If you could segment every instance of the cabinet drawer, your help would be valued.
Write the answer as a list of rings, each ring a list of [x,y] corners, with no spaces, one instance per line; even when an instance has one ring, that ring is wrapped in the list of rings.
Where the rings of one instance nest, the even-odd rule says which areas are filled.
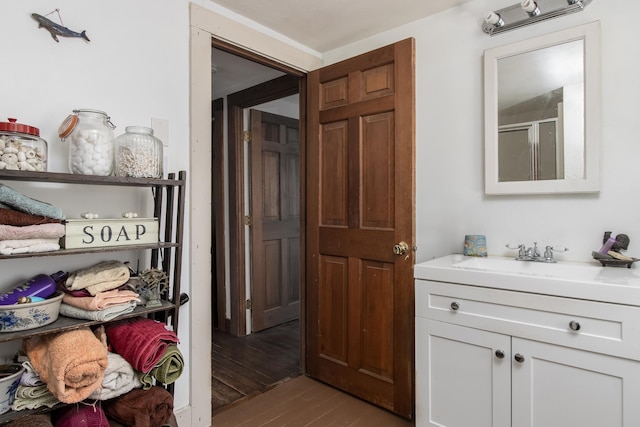
[[[640,356],[640,308],[629,306],[518,292],[491,289],[471,286],[416,280],[416,316],[510,335],[639,360]]]

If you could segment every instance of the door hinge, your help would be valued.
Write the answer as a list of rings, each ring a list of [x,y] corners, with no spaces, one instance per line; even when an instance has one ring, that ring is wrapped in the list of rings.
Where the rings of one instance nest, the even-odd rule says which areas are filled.
[[[244,218],[244,224],[250,227],[252,226],[252,217],[250,215],[246,215]]]
[[[247,142],[251,142],[251,131],[244,131],[244,141]]]
[[[250,310],[252,309],[252,303],[251,299],[247,299],[245,305],[245,309]]]

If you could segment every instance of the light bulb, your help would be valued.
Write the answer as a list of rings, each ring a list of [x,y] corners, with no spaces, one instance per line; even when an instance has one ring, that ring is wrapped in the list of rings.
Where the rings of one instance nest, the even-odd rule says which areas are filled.
[[[522,9],[527,12],[530,16],[536,16],[540,14],[540,10],[537,5],[535,1],[531,0],[522,0],[521,5]]]
[[[484,16],[484,19],[486,23],[498,27],[504,25],[504,22],[500,16],[500,15],[492,11],[489,11],[491,12],[487,12]]]

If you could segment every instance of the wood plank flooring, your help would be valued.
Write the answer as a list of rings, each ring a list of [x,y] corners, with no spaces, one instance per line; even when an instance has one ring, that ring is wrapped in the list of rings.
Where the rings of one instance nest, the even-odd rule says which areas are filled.
[[[266,392],[254,397],[213,416],[212,427],[317,427],[340,426],[363,427],[407,427],[414,426],[413,422],[402,419],[389,412],[305,376],[299,376],[282,383]]]
[[[283,381],[300,375],[299,359],[300,349],[300,338],[299,321],[296,320],[285,324],[243,337],[237,337],[227,334],[215,332],[213,336],[212,367],[212,411],[214,415],[248,398],[264,392],[279,384]]]
[[[316,427],[337,426],[368,427],[407,427],[414,426],[413,422],[405,420],[377,407],[310,378],[301,375],[299,365],[300,332],[298,320],[244,337],[237,337],[216,332],[213,337],[212,373],[212,427],[251,427],[266,426],[295,427],[312,426]]]

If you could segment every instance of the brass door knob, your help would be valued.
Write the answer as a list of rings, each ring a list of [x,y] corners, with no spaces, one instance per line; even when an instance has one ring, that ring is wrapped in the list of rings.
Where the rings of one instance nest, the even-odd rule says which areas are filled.
[[[402,241],[393,246],[393,253],[396,255],[402,255],[406,254],[409,249],[409,247],[407,243],[403,241]]]

